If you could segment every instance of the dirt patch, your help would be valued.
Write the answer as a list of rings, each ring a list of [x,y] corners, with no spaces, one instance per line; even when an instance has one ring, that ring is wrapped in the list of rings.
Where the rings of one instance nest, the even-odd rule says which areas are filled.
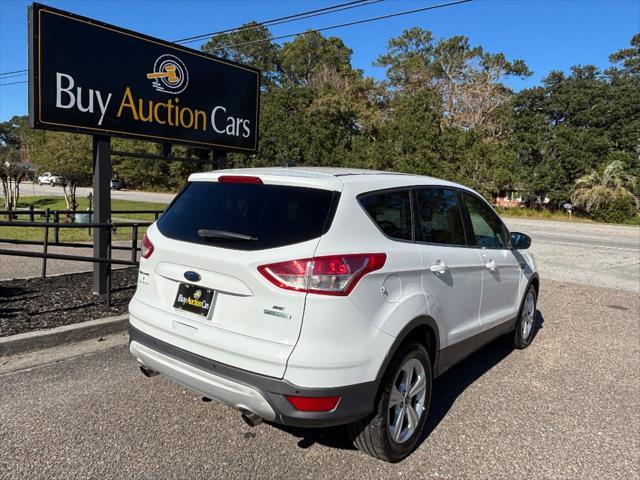
[[[135,291],[137,275],[136,267],[112,271],[112,284],[111,305],[108,309],[105,304],[105,298],[92,294],[92,276],[91,272],[62,275],[46,278],[34,278],[4,281],[0,282],[0,337],[36,330],[47,329],[125,313],[129,302]]]

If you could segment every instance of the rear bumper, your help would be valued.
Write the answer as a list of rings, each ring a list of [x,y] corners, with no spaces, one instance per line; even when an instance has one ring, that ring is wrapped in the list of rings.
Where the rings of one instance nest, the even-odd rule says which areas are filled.
[[[284,380],[250,372],[220,363],[177,347],[152,337],[129,324],[130,344],[130,351],[139,361],[149,368],[200,394],[217,400],[238,409],[250,410],[266,420],[286,425],[306,427],[323,427],[350,423],[363,418],[373,411],[378,385],[378,381],[333,388],[301,388]],[[319,397],[341,395],[341,400],[332,412],[303,412],[295,410],[284,395]]]

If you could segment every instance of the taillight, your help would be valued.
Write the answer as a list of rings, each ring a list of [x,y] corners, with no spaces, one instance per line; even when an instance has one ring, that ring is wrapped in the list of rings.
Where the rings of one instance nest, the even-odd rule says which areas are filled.
[[[374,254],[351,254],[326,256],[275,263],[258,267],[259,272],[272,283],[277,286],[284,289],[327,295],[346,296],[351,292],[361,278],[368,273],[382,268],[386,260],[386,254],[382,253]]]
[[[255,184],[263,184],[262,180],[258,177],[254,176],[236,175],[223,175],[218,177],[218,183],[234,183]]]
[[[141,252],[141,256],[146,259],[150,257],[154,251],[154,247],[152,243],[146,234],[145,235],[142,241]]]
[[[338,403],[341,397],[339,396],[319,397],[286,396],[287,399],[295,409],[299,411],[316,412],[326,412],[334,410]]]

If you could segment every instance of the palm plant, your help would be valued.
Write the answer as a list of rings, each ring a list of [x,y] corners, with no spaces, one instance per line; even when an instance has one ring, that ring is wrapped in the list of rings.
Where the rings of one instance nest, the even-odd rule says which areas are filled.
[[[597,211],[600,207],[617,200],[626,200],[634,204],[637,210],[640,205],[640,200],[632,193],[631,189],[635,181],[635,177],[627,172],[625,162],[618,160],[614,160],[606,166],[602,174],[595,170],[579,178],[576,182],[571,198],[573,204],[589,213]]]

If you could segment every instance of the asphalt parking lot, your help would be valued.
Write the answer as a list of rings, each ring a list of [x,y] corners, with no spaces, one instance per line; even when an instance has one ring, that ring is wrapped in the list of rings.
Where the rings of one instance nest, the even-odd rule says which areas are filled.
[[[520,229],[532,233],[542,278],[538,333],[530,349],[516,352],[494,342],[436,380],[427,433],[417,450],[403,462],[393,465],[378,462],[351,448],[342,430],[291,429],[265,424],[251,430],[234,410],[214,403],[204,403],[198,397],[161,378],[148,379],[141,375],[126,348],[124,334],[99,343],[21,359],[0,359],[0,478],[308,478],[559,478],[631,479],[640,477],[640,252],[634,248],[639,230],[614,230],[622,240],[601,240],[609,231],[568,227],[573,238],[544,240],[553,227],[518,219]]]

